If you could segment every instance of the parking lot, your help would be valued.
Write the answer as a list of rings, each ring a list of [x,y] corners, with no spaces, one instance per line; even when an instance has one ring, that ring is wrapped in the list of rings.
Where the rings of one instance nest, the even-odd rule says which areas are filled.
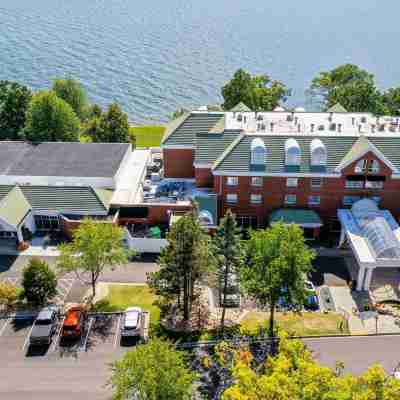
[[[110,363],[119,358],[128,350],[132,348],[133,342],[121,347],[120,338],[120,331],[121,315],[93,315],[89,316],[84,332],[79,340],[65,342],[61,337],[62,318],[58,324],[51,346],[29,347],[29,337],[33,327],[34,319],[6,319],[0,320],[0,350],[2,361],[0,365],[0,398],[9,399],[71,399],[71,394],[74,399],[109,399],[111,391],[106,385],[110,372]]]

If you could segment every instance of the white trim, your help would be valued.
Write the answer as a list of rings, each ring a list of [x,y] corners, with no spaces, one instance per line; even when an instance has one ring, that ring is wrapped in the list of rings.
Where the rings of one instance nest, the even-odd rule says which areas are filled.
[[[395,172],[399,172],[397,168],[384,156],[382,152],[380,152],[370,141],[369,144],[366,150],[356,155],[349,160],[335,168],[335,171],[339,172],[357,160],[358,160],[364,156],[369,152],[371,152],[375,154],[375,156],[388,166],[391,170]]]
[[[216,171],[215,170],[211,173],[216,176],[243,176],[254,177],[258,176],[263,177],[287,177],[310,178],[340,178],[343,176],[338,173],[270,173],[251,171],[247,172],[233,171],[224,171],[226,170]],[[399,178],[400,180],[400,173]]]
[[[375,137],[384,138],[399,138],[399,133],[378,132],[374,133],[368,132],[369,133],[347,132],[326,131],[304,132],[293,132],[289,131],[283,132],[266,132],[254,131],[256,132],[248,131],[244,131],[243,134],[249,136],[262,136],[260,137],[269,136],[274,136],[307,137],[312,136],[313,138],[334,137],[351,137],[358,138],[362,136],[375,138]]]
[[[161,144],[160,148],[163,150],[195,150],[196,148],[196,146],[192,145],[165,145]]]
[[[193,164],[194,168],[197,168],[201,169],[208,168],[206,169],[210,168],[211,169],[213,165],[213,163],[195,163]]]

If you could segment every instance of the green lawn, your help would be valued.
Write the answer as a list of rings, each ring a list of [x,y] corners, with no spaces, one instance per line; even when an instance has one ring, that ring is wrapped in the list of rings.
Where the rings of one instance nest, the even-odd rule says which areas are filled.
[[[297,336],[314,336],[323,335],[350,334],[345,327],[342,331],[341,329],[342,323],[342,318],[340,315],[331,313],[327,314],[316,312],[306,312],[300,315],[292,313],[277,313],[276,316],[277,325],[282,329]],[[267,327],[269,314],[262,312],[250,312],[243,320],[241,324],[241,328],[243,332],[248,332],[251,334],[255,334],[260,326]]]
[[[106,298],[95,304],[94,308],[99,311],[115,311],[123,310],[129,307],[136,306],[141,307],[142,309],[150,312],[150,319],[152,327],[158,326],[160,321],[160,311],[158,307],[153,304],[156,298],[147,286],[121,285],[115,285],[109,284],[109,292]]]
[[[163,136],[165,131],[165,126],[153,125],[145,125],[147,126],[130,127],[130,133],[136,137],[136,147],[140,148],[153,147],[159,147]]]

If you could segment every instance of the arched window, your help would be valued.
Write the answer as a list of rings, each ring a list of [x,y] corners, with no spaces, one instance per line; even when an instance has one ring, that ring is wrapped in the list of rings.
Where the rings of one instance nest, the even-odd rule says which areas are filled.
[[[286,140],[285,145],[285,161],[286,165],[291,166],[299,166],[301,162],[301,152],[300,147],[297,141],[296,140],[291,138],[291,139]]]
[[[368,163],[368,160],[364,159],[362,159],[358,161],[355,167],[355,172],[358,173],[362,173],[366,172]]]
[[[261,138],[256,138],[252,140],[251,145],[251,164],[256,165],[261,165],[265,164],[266,158],[266,148],[264,142]]]
[[[369,169],[368,171],[372,173],[379,173],[380,171],[380,165],[378,161],[377,160],[374,160],[370,161]]]
[[[326,166],[327,160],[327,153],[325,145],[324,145],[320,139],[313,139],[310,145],[311,161],[311,165],[314,166]]]

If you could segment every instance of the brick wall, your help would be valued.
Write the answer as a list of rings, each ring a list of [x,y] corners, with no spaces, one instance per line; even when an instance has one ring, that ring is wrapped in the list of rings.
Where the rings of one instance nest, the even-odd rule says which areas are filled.
[[[195,168],[195,175],[196,183],[197,187],[209,187],[207,188],[213,187],[213,177],[210,168]]]
[[[164,174],[166,178],[194,178],[194,168],[193,164],[194,160],[194,150],[188,149],[163,149],[164,170]]]

